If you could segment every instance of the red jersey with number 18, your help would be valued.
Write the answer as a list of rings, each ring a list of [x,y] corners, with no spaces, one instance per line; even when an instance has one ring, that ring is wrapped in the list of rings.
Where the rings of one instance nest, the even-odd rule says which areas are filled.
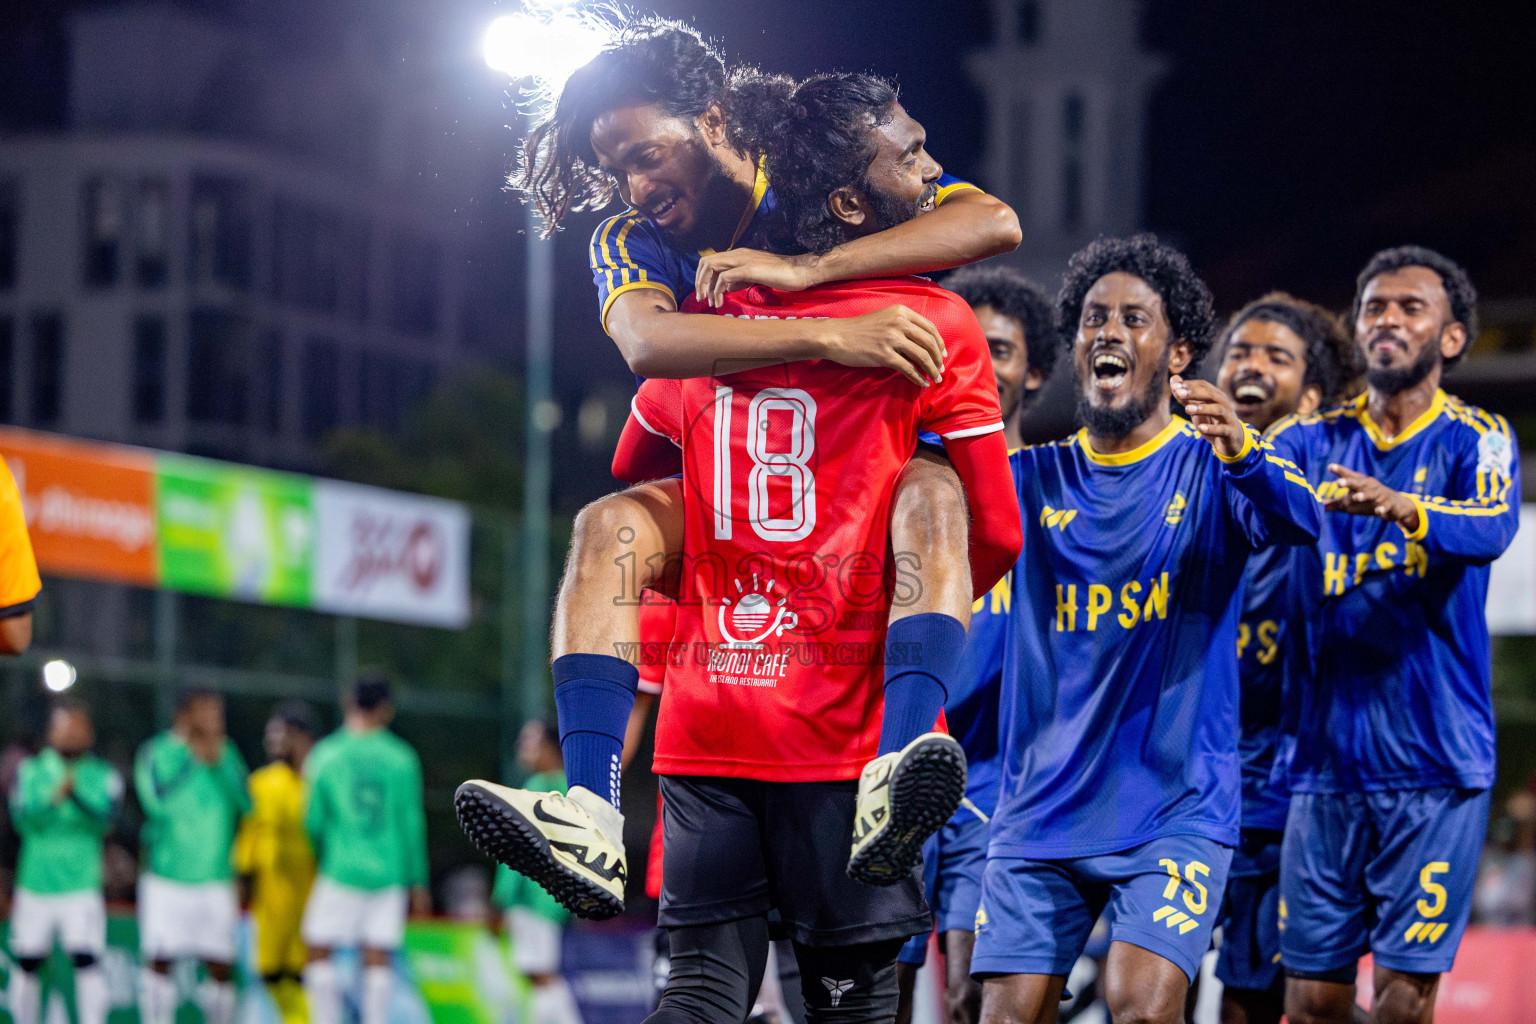
[[[851,779],[876,754],[882,711],[886,624],[893,592],[910,595],[916,581],[912,566],[888,555],[889,505],[897,480],[914,453],[920,429],[934,432],[952,443],[1003,430],[988,345],[970,309],[958,297],[923,279],[846,282],[793,293],[755,287],[727,295],[721,314],[754,318],[850,317],[901,303],[933,320],[947,346],[942,381],[921,389],[890,370],[850,368],[827,361],[804,361],[685,381],[646,380],[634,400],[631,422],[682,447],[686,512],[685,557],[674,639],[658,720],[654,770],[663,774],[728,776],[787,782]],[[1001,435],[996,440],[998,475],[1008,472]]]

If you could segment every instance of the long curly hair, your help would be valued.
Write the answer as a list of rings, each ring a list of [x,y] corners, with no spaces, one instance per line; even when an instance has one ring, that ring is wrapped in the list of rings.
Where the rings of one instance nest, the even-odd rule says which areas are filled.
[[[1443,360],[1447,369],[1457,364],[1470,348],[1478,336],[1477,293],[1466,270],[1454,261],[1440,253],[1422,246],[1406,245],[1382,250],[1373,255],[1357,278],[1357,289],[1350,313],[1350,330],[1357,323],[1364,291],[1371,281],[1379,275],[1411,266],[1422,267],[1433,271],[1439,276],[1448,299],[1453,320],[1464,325],[1468,336],[1466,345],[1454,356]]]
[[[1171,329],[1171,340],[1183,340],[1192,348],[1191,371],[1198,366],[1210,349],[1214,335],[1215,317],[1211,292],[1183,253],[1161,242],[1153,233],[1141,233],[1128,237],[1099,237],[1071,257],[1056,302],[1056,320],[1064,346],[1070,346],[1076,335],[1085,296],[1099,279],[1116,271],[1128,273],[1147,283],[1161,297]]]
[[[617,194],[617,183],[599,164],[590,142],[591,125],[601,113],[631,102],[654,103],[667,114],[693,120],[715,103],[726,104],[730,78],[721,55],[691,27],[668,19],[646,18],[629,23],[612,43],[568,78],[551,113],[529,131],[521,146],[520,159],[508,182],[526,194],[540,213],[545,238],[556,230],[570,212],[605,207]]]
[[[1339,404],[1358,392],[1365,367],[1351,333],[1338,316],[1323,307],[1278,290],[1266,294],[1244,306],[1230,318],[1220,337],[1219,350],[1223,355],[1233,336],[1244,323],[1255,321],[1277,323],[1291,330],[1306,346],[1303,386],[1316,385],[1321,393],[1321,406],[1327,407]]]

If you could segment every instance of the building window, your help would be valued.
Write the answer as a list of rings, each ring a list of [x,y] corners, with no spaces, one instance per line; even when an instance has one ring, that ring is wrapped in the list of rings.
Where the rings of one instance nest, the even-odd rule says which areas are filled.
[[[1040,39],[1042,24],[1042,13],[1040,0],[1021,0],[1018,7],[1017,33],[1019,42],[1029,46],[1035,43]]]
[[[233,177],[200,176],[192,179],[190,211],[190,278],[193,284],[240,291],[250,288],[251,279],[251,225],[246,183]]]
[[[83,243],[83,276],[86,285],[94,287],[110,287],[117,283],[124,228],[123,194],[120,183],[110,178],[98,178],[87,183],[84,188],[83,205],[84,236]]]
[[[1033,182],[1030,165],[1032,157],[1031,136],[1032,125],[1031,108],[1027,100],[1020,99],[1012,102],[1009,112],[1010,132],[1008,143],[1010,147],[1008,170],[1009,199],[1022,223],[1027,223],[1031,202],[1031,190]]]
[[[412,410],[427,396],[435,382],[435,370],[432,364],[385,353],[365,351],[362,355],[359,379],[359,420],[370,428],[387,433],[398,432]]]
[[[0,317],[0,422],[14,422],[12,412],[12,391],[15,378],[13,356],[13,321],[7,317]]]
[[[279,199],[275,209],[275,240],[271,278],[274,298],[303,309],[327,313],[337,312],[359,322],[366,317],[368,225],[361,219],[289,199]]]
[[[159,316],[141,316],[135,322],[133,332],[133,370],[132,409],[134,421],[142,426],[163,423],[165,409],[166,347],[166,328],[164,319]]]
[[[191,421],[242,425],[247,422],[250,382],[250,362],[253,341],[251,321],[245,317],[209,310],[194,310],[189,318],[186,415]]]
[[[1063,102],[1061,124],[1063,160],[1061,168],[1061,226],[1070,231],[1081,228],[1084,218],[1083,179],[1083,155],[1086,130],[1086,109],[1083,97],[1077,93],[1068,93]]]
[[[261,367],[265,378],[263,427],[272,434],[281,434],[283,425],[284,367],[282,335],[273,329],[264,334],[261,344]]]
[[[169,190],[164,180],[143,180],[138,186],[135,223],[135,278],[138,285],[145,288],[156,288],[165,285],[169,276],[170,225]]]
[[[54,312],[36,314],[31,318],[30,375],[30,418],[32,423],[39,426],[55,425],[61,417],[64,350],[64,329],[61,314]]]
[[[0,291],[13,289],[16,283],[18,264],[20,211],[18,190],[14,181],[0,181]]]
[[[340,426],[340,352],[334,339],[310,338],[305,345],[303,360],[303,383],[301,425],[304,436],[311,441],[318,441]]]
[[[429,240],[397,232],[390,249],[390,319],[392,328],[399,333],[416,336],[428,335],[436,329],[438,321],[439,254],[436,245]]]

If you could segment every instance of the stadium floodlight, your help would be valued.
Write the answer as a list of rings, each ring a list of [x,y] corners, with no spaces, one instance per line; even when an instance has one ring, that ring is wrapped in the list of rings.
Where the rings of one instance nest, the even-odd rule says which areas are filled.
[[[544,89],[557,89],[572,72],[595,57],[610,38],[600,22],[569,4],[551,4],[546,2],[531,9],[499,17],[492,22],[484,35],[483,50],[486,65],[515,79],[532,78]]]
[[[77,679],[77,673],[75,667],[68,661],[61,659],[54,659],[45,663],[42,668],[42,676],[44,685],[50,692],[61,693],[72,687]]]

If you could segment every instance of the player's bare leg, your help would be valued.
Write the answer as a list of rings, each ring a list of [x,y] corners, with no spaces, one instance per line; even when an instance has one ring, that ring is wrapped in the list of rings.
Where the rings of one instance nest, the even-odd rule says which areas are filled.
[[[1190,980],[1179,966],[1161,955],[1127,942],[1113,941],[1110,947],[1105,969],[1105,994],[1112,1021],[1116,1024],[1182,1024],[1185,1018],[1186,1001]]]
[[[533,793],[476,779],[462,784],[454,801],[462,827],[481,850],[535,880],[575,914],[599,920],[621,912],[627,871],[623,847],[623,819],[617,803],[623,739],[635,695],[634,665],[639,659],[639,590],[663,583],[668,554],[682,551],[683,513],[681,481],[670,480],[634,487],[590,504],[576,518],[570,552],[554,610],[551,639],[562,740],[571,786],[569,794]],[[585,687],[587,705],[565,702],[563,670],[574,671],[569,685]]]
[[[975,944],[974,931],[951,929],[944,934],[946,974],[945,1003],[947,1024],[977,1024],[981,1011],[982,987],[970,974],[971,955]]]
[[[890,528],[892,550],[898,580],[889,619],[887,670],[888,698],[895,665],[889,653],[899,647],[914,648],[915,667],[933,669],[932,662],[952,664],[971,618],[972,588],[968,554],[969,512],[963,487],[956,472],[940,454],[921,448],[905,469],[894,491]],[[869,763],[861,773],[854,839],[849,866],[850,877],[867,884],[893,884],[908,875],[916,864],[924,841],[956,812],[965,793],[964,750],[950,737],[929,730],[937,709],[917,728],[907,726],[905,735],[918,734],[909,742],[891,741],[893,706],[888,699],[881,746],[886,752]]]
[[[1374,971],[1375,994],[1371,1011],[1367,1013],[1356,1004],[1356,985],[1293,977],[1286,980],[1285,1017],[1293,1024],[1406,1024],[1431,1024],[1440,975],[1436,974],[1411,974],[1378,967]]]
[[[1054,1024],[1058,1019],[1060,1002],[1066,981],[1065,976],[1051,975],[1017,974],[987,976],[982,983],[981,1024]]]

